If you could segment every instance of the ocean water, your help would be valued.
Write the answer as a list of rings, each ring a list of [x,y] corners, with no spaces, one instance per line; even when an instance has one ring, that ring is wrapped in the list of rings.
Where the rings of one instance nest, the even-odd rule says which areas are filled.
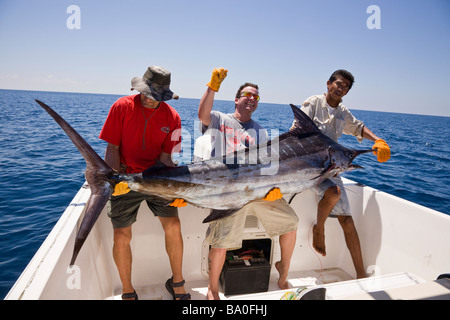
[[[5,296],[53,227],[84,181],[85,162],[72,143],[54,121],[33,99],[39,99],[53,108],[74,127],[103,158],[106,145],[98,136],[110,107],[120,96],[111,95],[0,90],[0,259],[0,299]],[[354,161],[365,168],[344,174],[348,178],[450,215],[450,117],[444,117],[352,110],[353,114],[390,145],[392,154],[388,163],[378,163],[372,154],[362,155]],[[169,103],[180,112],[183,129],[183,151],[177,160],[182,163],[190,162],[192,152],[193,140],[196,135],[198,99],[181,99]],[[268,104],[261,101],[253,118],[268,129],[277,130],[281,133],[288,130],[293,119],[289,105]],[[361,149],[371,148],[373,143],[366,140],[360,145],[353,136],[343,136],[339,142],[346,146]],[[235,103],[227,101],[217,101],[213,109],[226,112],[233,112]]]

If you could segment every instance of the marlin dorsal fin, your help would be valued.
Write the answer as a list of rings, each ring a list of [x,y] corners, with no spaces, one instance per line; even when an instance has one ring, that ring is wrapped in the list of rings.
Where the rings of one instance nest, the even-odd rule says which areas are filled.
[[[292,104],[290,104],[291,107],[293,111],[295,119],[293,126],[290,130],[289,132],[296,135],[304,134],[309,133],[322,133],[319,129],[314,123],[301,109],[296,106]]]

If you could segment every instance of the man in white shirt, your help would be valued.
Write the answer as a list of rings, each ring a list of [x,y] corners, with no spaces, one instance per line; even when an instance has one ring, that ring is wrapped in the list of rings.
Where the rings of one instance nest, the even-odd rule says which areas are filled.
[[[345,70],[336,70],[327,82],[327,94],[311,96],[304,102],[301,109],[308,115],[323,133],[336,141],[343,133],[356,136],[358,141],[362,142],[364,138],[375,142],[373,149],[377,149],[377,158],[379,162],[386,162],[390,157],[390,149],[386,142],[377,136],[360,121],[356,119],[342,103],[342,98],[348,93],[354,82],[353,74]],[[352,218],[346,193],[340,176],[325,180],[318,186],[317,191],[320,200],[318,204],[317,222],[313,229],[313,246],[318,253],[326,256],[325,235],[325,222],[328,217],[337,217],[343,229],[347,246],[351,254],[358,278],[367,277],[364,267],[359,239],[354,222]]]

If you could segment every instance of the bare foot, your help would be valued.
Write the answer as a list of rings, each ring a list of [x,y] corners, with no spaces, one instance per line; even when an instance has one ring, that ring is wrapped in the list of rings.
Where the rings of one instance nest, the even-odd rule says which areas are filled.
[[[285,269],[287,268],[284,268],[281,262],[282,261],[279,261],[275,263],[275,266],[279,273],[279,276],[278,285],[280,289],[289,289],[289,285],[287,281],[288,274],[288,270]]]
[[[366,272],[362,271],[363,272],[357,272],[357,279],[361,279],[369,277],[369,276]]]
[[[313,246],[316,251],[320,254],[324,256],[326,256],[325,242],[325,236],[324,229],[319,229],[316,224],[313,228]]]
[[[219,294],[220,293],[216,292],[211,291],[210,285],[209,287],[208,285],[207,300],[220,300]]]

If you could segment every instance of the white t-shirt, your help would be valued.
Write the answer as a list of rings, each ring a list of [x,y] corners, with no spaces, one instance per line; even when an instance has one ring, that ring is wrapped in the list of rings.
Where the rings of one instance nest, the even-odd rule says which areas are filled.
[[[329,106],[326,100],[326,94],[321,95],[310,96],[302,105],[301,110],[310,117],[317,126],[321,132],[336,141],[343,134],[354,135],[360,143],[363,141],[363,133],[364,123],[356,119],[349,110],[342,102],[335,109]],[[333,109],[332,114],[328,109]]]
[[[241,122],[232,114],[226,114],[216,111],[211,111],[211,121],[208,127],[203,126],[204,135],[196,140],[194,148],[194,162],[204,160],[211,158],[221,157],[229,153],[267,142],[268,138],[267,131],[259,124],[253,120],[246,122]]]

